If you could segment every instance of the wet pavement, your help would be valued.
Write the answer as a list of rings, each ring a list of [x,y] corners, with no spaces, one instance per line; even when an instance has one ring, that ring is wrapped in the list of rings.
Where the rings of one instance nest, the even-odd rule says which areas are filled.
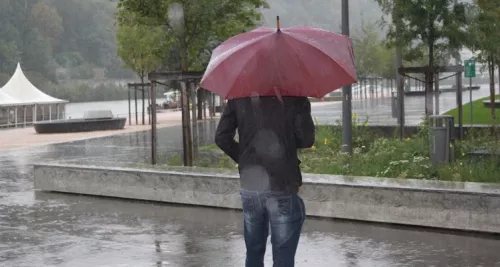
[[[392,117],[392,107],[391,98],[387,97],[383,98],[356,99],[352,99],[352,112],[357,115],[362,124],[367,118],[370,125],[397,125],[397,119]],[[425,113],[425,101],[424,96],[405,96],[405,119],[406,125],[417,125],[421,123]],[[342,102],[332,102],[331,105],[327,105],[318,107],[312,107],[313,116],[317,117],[318,121],[321,123],[333,124],[342,119]],[[439,97],[439,107],[440,115],[452,109],[456,108],[456,92],[442,92]],[[472,101],[477,99],[489,96],[489,85],[481,85],[480,90],[472,90]],[[469,103],[470,98],[470,91],[464,91],[462,94],[463,104]],[[468,114],[463,115],[468,117]]]
[[[33,191],[32,163],[68,161],[91,164],[117,165],[149,161],[149,150],[150,140],[148,132],[135,132],[126,134],[40,147],[0,151],[0,266],[25,267],[47,266],[68,267],[142,267],[155,266],[196,267],[243,266],[245,254],[242,232],[242,218],[238,211],[183,206],[38,192]],[[314,219],[310,218],[306,221],[297,256],[297,266],[333,267],[340,266],[362,267],[417,266],[500,266],[500,238],[492,236],[468,235],[452,232],[440,232],[414,228]],[[172,153],[178,153],[181,142],[180,127],[159,129],[159,150],[160,158]],[[196,130],[200,144],[212,143],[216,121],[200,124]],[[266,255],[266,266],[271,266],[271,254]]]

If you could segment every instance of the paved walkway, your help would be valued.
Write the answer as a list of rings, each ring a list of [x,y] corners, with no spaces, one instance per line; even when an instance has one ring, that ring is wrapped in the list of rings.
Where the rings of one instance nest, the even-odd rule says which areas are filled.
[[[73,141],[114,135],[122,133],[126,133],[149,130],[152,126],[148,125],[135,125],[133,124],[129,126],[128,121],[123,130],[113,130],[89,132],[72,133],[50,134],[37,134],[33,128],[33,127],[0,130],[0,150],[5,149],[19,148],[31,146],[42,145]],[[158,122],[157,128],[162,128],[181,124],[181,116],[180,112],[169,112],[167,113],[159,113],[157,118]]]
[[[392,117],[391,98],[369,98],[367,99],[354,99],[352,102],[352,112],[363,122],[367,117],[370,125],[397,125],[397,119]],[[405,119],[407,125],[417,125],[421,122],[425,112],[425,100],[424,96],[405,96]],[[320,123],[331,124],[336,124],[337,121],[342,119],[342,102],[330,102],[330,105],[314,108],[312,109],[313,115],[317,118]],[[440,93],[440,114],[457,107],[456,98],[456,92]],[[480,90],[474,90],[472,101],[485,97],[489,95],[489,85],[481,85]],[[462,93],[463,104],[469,103],[469,91]]]
[[[123,133],[146,131],[151,129],[151,125],[135,125],[133,124],[129,126],[127,121],[125,129],[121,130],[97,131],[93,132],[69,133],[55,134],[37,134],[32,127],[3,130],[0,130],[0,150],[26,147],[31,146],[43,145],[82,140],[93,138],[110,136]],[[158,129],[182,124],[181,123],[181,111],[177,111],[173,112],[157,113]],[[320,108],[331,104],[327,102],[312,103],[313,108]]]

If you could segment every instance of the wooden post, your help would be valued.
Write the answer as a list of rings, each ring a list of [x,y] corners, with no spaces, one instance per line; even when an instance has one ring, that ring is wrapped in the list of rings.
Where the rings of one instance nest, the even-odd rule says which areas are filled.
[[[198,120],[202,120],[203,119],[204,103],[204,89],[198,88],[196,96],[197,96],[197,118]]]
[[[137,90],[134,86],[134,90],[135,106],[135,120],[137,126],[138,123],[138,114],[137,99]]]
[[[456,93],[456,97],[458,113],[459,135],[459,139],[462,140],[464,135],[463,128],[463,110],[462,91],[462,72],[458,72],[456,78],[456,86],[457,88]]]
[[[185,81],[181,81],[181,100],[182,120],[183,138],[184,166],[192,166],[193,160],[192,162],[193,157],[192,152],[192,143],[190,121],[189,106],[189,102],[186,83]]]
[[[436,72],[435,75],[435,80],[434,84],[435,86],[434,90],[435,94],[435,114],[438,115],[440,114],[440,105],[439,101],[440,97],[439,84],[440,80],[439,79],[439,72]]]
[[[433,107],[433,103],[432,101],[433,97],[431,93],[430,84],[432,84],[432,81],[430,81],[430,74],[428,70],[426,70],[425,73],[425,85],[424,90],[425,100],[424,98],[425,104],[425,116],[427,117],[433,114],[432,109],[433,111],[432,105]]]
[[[144,78],[141,79],[142,87],[142,125],[145,125],[145,93]]]
[[[203,97],[202,95],[203,101],[203,118],[206,119],[207,117],[207,112],[206,114],[207,108],[207,99],[208,91],[207,91],[203,89]]]
[[[148,120],[148,124],[151,124],[151,108],[152,110],[151,103],[151,97],[152,83],[150,86],[150,90],[148,90],[148,102],[147,100],[149,109]]]
[[[156,117],[156,81],[151,81],[151,103],[152,101],[151,110],[151,133],[151,159],[152,165],[156,165],[157,163],[156,147],[157,143],[157,139],[156,137],[157,133],[156,124],[157,124]]]
[[[196,113],[197,107],[197,94],[194,82],[193,80],[189,81],[189,92],[191,105],[191,120],[194,124],[197,120],[197,111]]]
[[[130,126],[131,124],[131,95],[130,91],[131,89],[132,88],[128,87],[128,106],[129,116],[128,121]]]
[[[210,95],[210,117],[212,120],[215,115],[215,95],[216,94],[212,93]]]

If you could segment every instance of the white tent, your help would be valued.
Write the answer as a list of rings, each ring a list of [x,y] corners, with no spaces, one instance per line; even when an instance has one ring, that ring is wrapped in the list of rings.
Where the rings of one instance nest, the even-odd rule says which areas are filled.
[[[4,92],[0,89],[0,107],[8,107],[24,105],[26,104],[21,101],[12,97]]]
[[[2,92],[0,88],[0,126],[1,126],[5,124],[9,125],[9,124],[13,123],[16,127],[18,123],[18,109],[16,109],[20,106],[26,105],[27,104],[19,100],[14,98],[3,92]],[[12,118],[12,108],[14,113],[14,118]]]
[[[42,120],[46,119],[51,120],[53,119],[52,105],[56,105],[56,113],[54,117],[58,119],[61,117],[61,107],[64,114],[64,105],[60,106],[60,104],[68,103],[68,101],[55,98],[44,93],[37,88],[28,80],[23,72],[19,63],[18,64],[16,70],[10,79],[0,90],[0,107],[4,107],[10,110],[14,109],[14,121],[16,128],[18,123],[18,107],[22,108],[21,119],[24,125],[28,122],[36,122],[38,117],[37,112],[38,109],[42,110],[40,114]],[[32,111],[32,115],[27,116],[27,109],[31,106]],[[48,115],[45,108],[46,108],[48,105]]]
[[[34,86],[26,77],[23,72],[19,63],[13,75],[7,83],[0,90],[8,95],[25,103],[38,104],[50,104],[67,103],[68,101],[55,98],[48,95],[44,93]]]

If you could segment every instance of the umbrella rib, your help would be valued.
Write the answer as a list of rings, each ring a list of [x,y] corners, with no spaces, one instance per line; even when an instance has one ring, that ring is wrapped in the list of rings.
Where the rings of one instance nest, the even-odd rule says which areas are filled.
[[[235,52],[240,50],[244,48],[254,44],[260,41],[266,37],[270,35],[271,34],[266,34],[253,39],[252,39],[242,42],[235,46],[230,49],[228,49],[222,53],[217,56],[217,58],[224,56],[226,54],[228,54],[227,58],[231,57],[232,55],[236,54]],[[217,68],[224,60],[220,60],[211,68],[213,69]]]
[[[321,49],[314,45],[306,41],[299,37],[295,36],[296,34],[288,32],[287,35],[297,40],[298,41],[305,43],[309,45],[326,56],[333,62],[339,66],[340,66],[347,76],[350,76],[349,72],[346,70],[344,66],[331,57]],[[351,56],[352,58],[352,55]]]
[[[264,35],[260,37],[252,40],[252,42],[248,42],[248,44],[238,49],[239,50],[246,48],[250,46],[256,45],[256,44],[264,39],[264,37],[268,36],[270,35]],[[249,61],[253,59],[253,57],[249,57],[242,65],[243,66],[242,70],[249,62]],[[238,79],[234,79],[231,83],[231,88],[233,87],[237,80]],[[237,89],[243,93],[244,92],[243,87],[241,87]],[[232,56],[236,54],[237,53],[231,53],[227,58],[227,59]],[[218,64],[217,67],[219,66]],[[227,96],[226,97],[227,99]]]
[[[300,60],[299,61],[299,57],[296,57],[296,60],[299,64],[303,66],[306,71],[310,81],[314,81],[315,84],[316,82],[316,80],[311,78],[312,76],[309,70],[305,67],[304,63]],[[287,41],[287,43],[295,53],[295,55],[298,55],[298,53],[294,46],[290,44]],[[316,94],[317,95],[319,96],[320,95],[319,90],[320,89],[316,87],[318,86],[315,86]]]
[[[271,33],[269,33],[247,41],[245,41],[233,47],[231,53],[230,53],[226,56],[225,60],[219,60],[215,65],[211,67],[211,71],[215,71],[220,65],[223,62],[236,54],[235,52],[256,44],[257,43],[263,40],[267,37],[271,35]],[[224,52],[216,57],[219,57],[227,53],[228,53],[229,49]],[[251,57],[242,65],[245,66],[249,63],[247,62],[252,59],[252,57]],[[236,83],[236,78],[232,83],[231,85],[235,85],[233,84]],[[225,96],[226,100],[229,96]],[[243,91],[243,88],[238,89]]]

